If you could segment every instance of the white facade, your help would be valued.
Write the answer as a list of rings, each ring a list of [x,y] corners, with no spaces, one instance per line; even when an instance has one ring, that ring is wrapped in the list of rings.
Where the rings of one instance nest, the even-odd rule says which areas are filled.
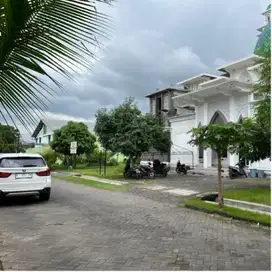
[[[203,156],[199,156],[199,149],[188,144],[190,137],[188,133],[192,128],[213,123],[220,123],[235,122],[244,117],[251,117],[253,113],[254,98],[251,92],[251,84],[258,80],[258,67],[254,66],[257,58],[255,55],[248,58],[243,59],[220,68],[218,70],[226,74],[223,76],[211,76],[209,79],[206,75],[203,81],[203,74],[178,83],[188,88],[190,92],[172,98],[179,107],[190,105],[195,106],[195,114],[184,116],[174,117],[169,119],[171,126],[171,135],[173,146],[171,153],[171,165],[175,165],[178,159],[187,164],[202,168],[207,168],[217,165],[216,153],[211,150],[204,150]],[[222,162],[224,167],[238,163],[239,156],[226,153]],[[270,161],[269,159],[250,165],[250,168],[256,168],[260,170],[270,170]],[[183,154],[182,150],[186,150],[194,154],[188,155]],[[180,152],[175,152],[177,146]]]

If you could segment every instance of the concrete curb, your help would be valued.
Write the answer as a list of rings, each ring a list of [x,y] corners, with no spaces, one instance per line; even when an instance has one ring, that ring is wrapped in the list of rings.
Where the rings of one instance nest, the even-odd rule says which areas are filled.
[[[222,211],[212,211],[208,209],[204,208],[197,207],[189,204],[184,204],[184,207],[187,208],[199,211],[202,211],[206,213],[213,214],[217,214],[225,217],[232,218],[236,220],[239,220],[244,221],[250,223],[254,223],[259,224],[265,226],[271,227],[271,223],[260,222],[256,220],[250,219],[245,218],[233,215],[228,214]]]
[[[225,198],[224,201],[226,205],[239,208],[242,209],[253,211],[266,214],[271,215],[271,207],[263,204],[261,204],[245,201],[238,200]]]
[[[104,178],[94,177],[96,176],[83,175],[79,173],[73,172],[69,172],[69,175],[64,175],[67,176],[75,177],[87,180],[90,180],[98,182],[110,184],[119,186],[128,184],[128,182],[124,182],[120,181],[112,180]],[[52,172],[53,175],[57,173],[59,174],[61,172]]]

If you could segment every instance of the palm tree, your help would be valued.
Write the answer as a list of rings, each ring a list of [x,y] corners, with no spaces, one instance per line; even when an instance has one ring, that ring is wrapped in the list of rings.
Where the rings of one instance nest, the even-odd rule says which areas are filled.
[[[76,72],[75,67],[78,69],[85,68],[90,69],[92,62],[89,58],[95,58],[94,50],[89,50],[91,45],[93,49],[98,46],[97,36],[105,37],[104,33],[109,30],[109,17],[97,11],[96,6],[97,2],[109,4],[114,0],[0,0],[0,113],[5,120],[5,115],[8,115],[14,123],[12,116],[18,119],[23,126],[27,128],[35,124],[38,116],[34,109],[42,114],[47,107],[47,103],[56,92],[45,82],[52,81],[59,87],[63,87],[51,75],[50,71],[59,73],[70,80]]]

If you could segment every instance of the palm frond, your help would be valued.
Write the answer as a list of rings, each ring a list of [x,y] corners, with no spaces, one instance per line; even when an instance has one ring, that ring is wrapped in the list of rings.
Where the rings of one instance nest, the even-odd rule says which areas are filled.
[[[36,123],[38,115],[33,114],[33,108],[42,113],[46,109],[48,100],[53,96],[55,92],[44,80],[46,76],[59,87],[63,87],[50,75],[49,71],[56,72],[69,79],[72,79],[74,74],[81,69],[89,69],[93,66],[90,58],[95,58],[95,54],[88,48],[88,44],[94,47],[98,47],[97,37],[107,38],[105,34],[110,30],[110,18],[96,10],[96,5],[98,2],[110,4],[113,0],[0,0],[0,108],[1,116],[5,111],[11,118],[11,115],[15,116],[26,128]]]

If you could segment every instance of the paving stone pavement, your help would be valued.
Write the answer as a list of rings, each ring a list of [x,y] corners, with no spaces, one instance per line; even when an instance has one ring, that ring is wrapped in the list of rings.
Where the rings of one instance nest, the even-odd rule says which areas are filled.
[[[217,191],[218,182],[216,176],[208,176],[186,175],[180,174],[179,176],[175,171],[171,170],[167,177],[156,177],[156,186],[166,186],[170,187],[186,189],[191,190],[202,192],[213,191]],[[270,183],[271,183],[270,179],[254,179],[250,178],[238,179],[234,179],[224,178],[222,181],[225,189],[238,188],[266,187],[270,187]]]
[[[270,232],[265,230],[252,228],[246,225],[240,226],[213,216],[181,208],[137,195],[132,192],[109,192],[62,181],[54,180],[52,191],[52,197],[48,203],[40,203],[32,198],[16,198],[8,199],[5,205],[0,208],[0,259],[5,270],[174,270],[270,270]]]

